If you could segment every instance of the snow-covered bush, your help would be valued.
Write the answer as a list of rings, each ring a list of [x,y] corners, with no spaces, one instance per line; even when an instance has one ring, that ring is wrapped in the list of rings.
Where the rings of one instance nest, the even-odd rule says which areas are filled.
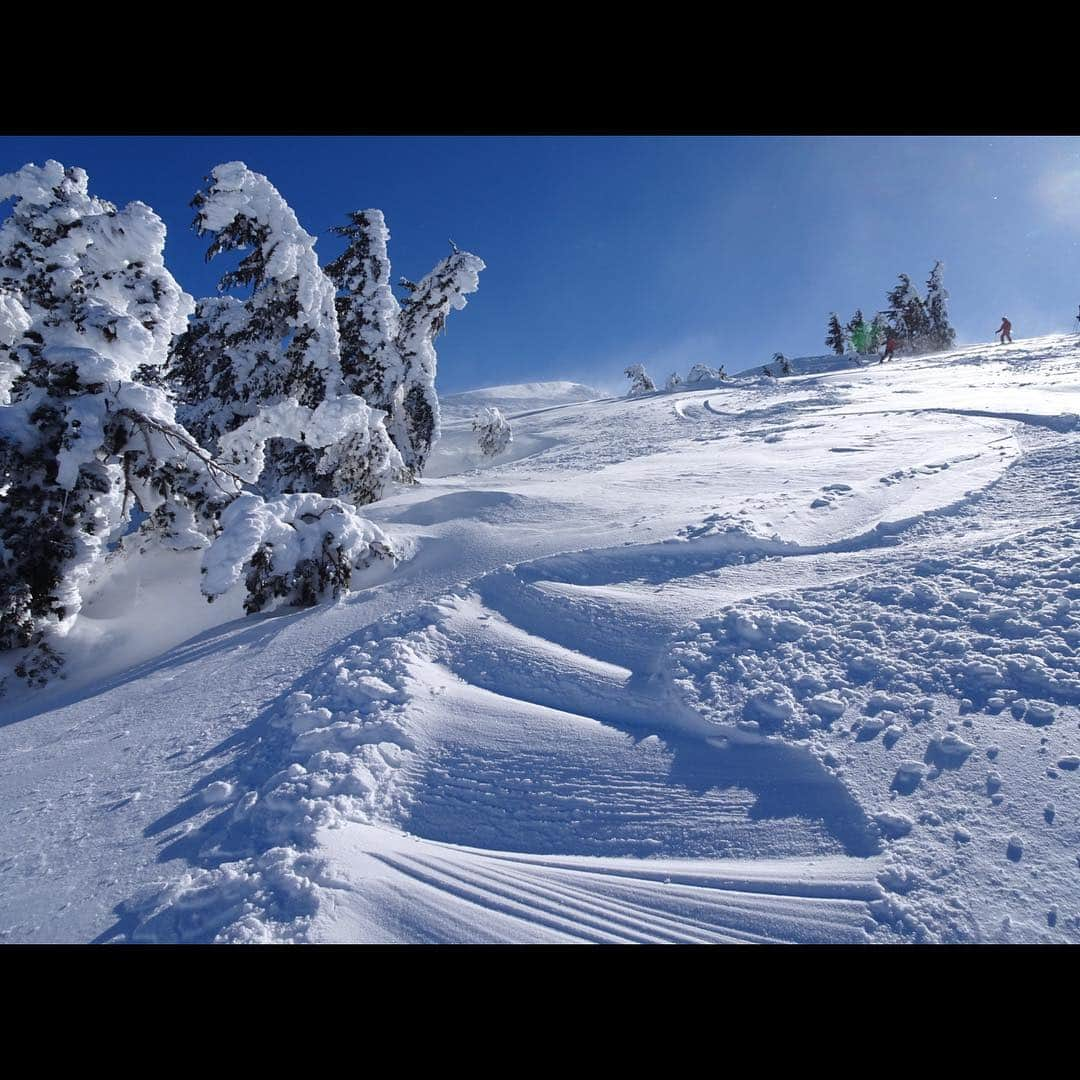
[[[481,451],[485,456],[494,456],[504,451],[513,441],[511,425],[498,408],[490,407],[480,410],[473,421],[472,428],[478,435],[478,444]]]
[[[326,268],[339,291],[336,301],[341,337],[341,368],[348,389],[387,413],[386,427],[410,475],[418,477],[439,434],[439,411],[435,385],[437,358],[434,343],[451,309],[465,308],[467,294],[477,291],[484,262],[474,255],[456,249],[417,285],[403,278],[400,283],[411,293],[402,307],[390,289],[389,233],[381,210],[351,212],[349,224],[331,230],[349,240],[345,251]]]
[[[250,614],[272,605],[276,599],[287,605],[310,606],[349,589],[355,573],[383,559],[395,563],[397,554],[389,539],[377,526],[356,514],[345,502],[305,492],[267,500],[251,494],[240,495],[221,515],[222,533],[204,555],[202,591],[211,600],[227,591],[243,578],[247,589],[245,608]]]
[[[196,233],[213,235],[207,258],[232,249],[247,251],[237,267],[223,275],[219,289],[252,287],[246,300],[228,296],[201,300],[187,332],[174,345],[169,370],[182,400],[180,418],[214,455],[223,453],[227,436],[258,419],[260,472],[250,479],[267,498],[286,493],[313,492],[361,504],[380,498],[405,469],[385,429],[383,416],[357,397],[342,408],[355,420],[346,443],[313,439],[302,425],[325,404],[348,396],[343,376],[334,285],[320,268],[314,251],[315,239],[302,229],[293,211],[265,176],[253,172],[239,161],[215,167],[206,189],[194,197]]]
[[[698,383],[715,381],[719,379],[719,372],[702,363],[697,363],[690,368],[685,381],[687,385]]]
[[[641,363],[628,366],[624,373],[631,381],[631,386],[627,396],[632,397],[639,396],[643,394],[655,392],[656,388],[651,378],[645,371]]]
[[[144,526],[175,547],[204,547],[213,511],[239,490],[236,480],[209,465],[208,456],[176,421],[172,404],[154,372],[165,363],[170,339],[184,328],[193,304],[163,265],[165,225],[147,205],[135,201],[122,210],[89,194],[86,172],[50,161],[0,177],[0,201],[14,199],[13,211],[0,230],[0,353],[3,357],[0,426],[0,649],[36,647],[38,652],[16,670],[38,684],[58,662],[49,640],[68,632],[82,604],[83,589],[110,546],[126,530],[136,507],[151,517]]]

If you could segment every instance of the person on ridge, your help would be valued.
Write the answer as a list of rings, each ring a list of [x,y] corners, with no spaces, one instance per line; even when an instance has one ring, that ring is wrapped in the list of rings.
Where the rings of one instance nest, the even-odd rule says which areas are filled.
[[[879,363],[883,364],[887,360],[893,359],[895,350],[899,346],[894,334],[891,333],[887,335],[885,347],[885,351],[880,360]]]
[[[1011,323],[1006,316],[1002,316],[1002,323],[997,332],[1000,336],[1000,343],[1004,344],[1007,338],[1009,344],[1012,344],[1011,331]]]

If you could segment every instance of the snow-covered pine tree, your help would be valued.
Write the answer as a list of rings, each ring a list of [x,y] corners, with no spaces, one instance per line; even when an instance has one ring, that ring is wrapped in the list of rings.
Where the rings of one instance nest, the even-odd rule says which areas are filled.
[[[165,363],[170,338],[182,331],[194,304],[163,265],[165,225],[147,205],[135,201],[122,210],[89,194],[87,173],[52,160],[0,177],[0,201],[16,200],[0,231],[0,347],[5,346],[6,398],[0,413],[0,649],[34,649],[15,671],[38,685],[60,664],[51,642],[68,631],[81,607],[83,588],[112,543],[124,532],[136,505],[151,517],[148,525],[174,547],[205,547],[206,518],[236,494],[239,486],[218,469],[208,469],[207,456],[177,421],[165,389],[153,383],[153,372]]]
[[[931,339],[931,327],[929,314],[924,299],[916,293],[912,298],[907,317],[909,337],[911,343],[912,351],[917,353],[929,351],[933,346]]]
[[[440,416],[435,384],[437,356],[433,341],[445,327],[445,321],[451,309],[462,310],[467,304],[466,295],[478,290],[480,272],[486,268],[480,257],[455,249],[452,254],[441,262],[417,284],[405,279],[400,282],[410,293],[402,308],[396,342],[403,367],[400,406],[395,397],[395,409],[388,423],[391,438],[400,451],[406,467],[415,475],[421,474],[433,444],[439,438]]]
[[[326,268],[339,291],[336,301],[341,337],[342,372],[348,388],[387,413],[386,429],[404,461],[406,477],[419,477],[439,430],[439,413],[435,382],[437,356],[433,341],[444,328],[449,310],[466,307],[465,295],[477,290],[484,263],[478,257],[456,249],[417,285],[403,277],[400,282],[410,293],[403,310],[390,288],[389,233],[381,210],[372,209],[350,213],[350,224],[331,229],[349,240],[345,251]]]
[[[870,325],[869,346],[869,351],[874,352],[885,342],[888,329],[887,323],[883,313],[876,313]]]
[[[870,351],[870,327],[866,322],[861,309],[857,309],[854,315],[847,325],[846,329],[851,342],[852,347],[857,354],[864,354]]]
[[[676,391],[683,381],[680,375],[676,372],[672,372],[667,378],[665,385],[665,389],[668,391]]]
[[[392,413],[404,386],[404,368],[396,345],[401,307],[391,288],[390,277],[391,268],[387,247],[390,236],[381,210],[369,209],[350,213],[348,225],[331,227],[331,232],[347,238],[347,246],[340,256],[326,266],[326,273],[339,290],[335,303],[338,317],[342,374],[348,391],[364,398],[370,406]]]
[[[838,355],[843,355],[845,348],[845,333],[844,329],[839,322],[838,315],[834,312],[831,316],[828,328],[827,337],[824,343]]]
[[[928,336],[930,347],[936,350],[947,350],[955,345],[955,331],[949,323],[947,307],[948,294],[943,285],[943,263],[938,259],[933,267],[927,282],[926,308],[929,322]]]
[[[639,396],[643,394],[655,392],[656,387],[651,378],[646,372],[642,364],[638,363],[628,366],[623,373],[632,382],[627,397]]]
[[[900,343],[910,344],[907,317],[915,291],[912,286],[909,276],[905,274],[900,274],[898,284],[892,288],[887,295],[888,307],[884,313],[888,324],[888,328]]]
[[[899,274],[899,284],[888,293],[889,308],[886,313],[890,328],[897,336],[899,342],[912,354],[927,350],[930,322],[925,303],[914,288],[907,274]]]
[[[223,275],[218,289],[251,288],[246,300],[228,296],[201,300],[187,332],[174,343],[169,371],[182,400],[179,417],[209,450],[221,457],[227,436],[245,431],[231,446],[253,450],[256,442],[266,447],[250,458],[232,457],[231,464],[239,466],[258,460],[262,466],[259,475],[246,477],[267,497],[307,491],[361,505],[381,498],[392,481],[403,475],[403,464],[386,431],[383,415],[349,392],[343,380],[334,285],[320,269],[314,250],[315,239],[302,229],[293,211],[265,176],[251,171],[241,161],[218,165],[194,200],[196,234],[213,236],[207,259],[226,251],[247,251],[237,267]],[[318,442],[299,422],[316,414],[323,404],[337,402],[352,426],[335,430],[335,440]]]
[[[479,411],[473,421],[472,427],[478,436],[478,445],[484,456],[494,456],[504,451],[513,441],[511,425],[498,408],[486,407]]]

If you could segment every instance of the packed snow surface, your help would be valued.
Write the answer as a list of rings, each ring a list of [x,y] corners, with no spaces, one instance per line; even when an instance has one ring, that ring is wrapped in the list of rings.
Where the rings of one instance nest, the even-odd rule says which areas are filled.
[[[495,388],[443,400],[444,430],[423,482],[363,510],[407,556],[392,574],[332,605],[243,618],[229,594],[211,609],[179,588],[199,556],[134,581],[130,562],[99,582],[71,634],[70,678],[43,691],[11,690],[0,706],[0,934],[5,941],[626,942],[1080,942],[1080,342],[1054,336],[861,367],[848,357],[793,361],[795,375],[773,380],[752,371],[710,387],[608,399],[571,383]],[[500,408],[513,421],[514,442],[495,459],[478,454],[470,421],[480,407]]]

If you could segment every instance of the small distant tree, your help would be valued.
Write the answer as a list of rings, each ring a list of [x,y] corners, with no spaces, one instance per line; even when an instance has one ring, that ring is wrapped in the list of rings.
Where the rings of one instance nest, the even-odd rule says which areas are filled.
[[[862,354],[872,351],[870,325],[866,323],[861,309],[858,309],[846,327],[855,353]]]
[[[870,325],[870,337],[868,345],[870,352],[876,351],[880,346],[884,344],[888,328],[885,318],[881,313],[876,313]]]
[[[654,383],[641,364],[634,364],[627,367],[624,373],[631,381],[631,386],[627,396],[632,397],[654,392],[656,388]]]
[[[511,425],[498,408],[489,407],[481,410],[474,419],[472,426],[478,437],[478,444],[483,456],[495,456],[504,451],[513,441]]]
[[[912,295],[914,291],[908,276],[900,273],[898,283],[887,294],[888,305],[884,313],[887,320],[888,328],[892,335],[899,340],[906,340],[906,329],[905,314]]]
[[[842,355],[845,351],[845,332],[839,321],[837,313],[833,312],[831,316],[828,329],[827,337],[825,343],[830,348],[838,355]]]
[[[925,301],[921,296],[915,295],[908,314],[909,338],[913,352],[926,352],[932,347],[930,318]]]
[[[665,389],[669,391],[675,391],[682,383],[682,379],[677,372],[672,372],[667,378],[665,385]]]
[[[938,259],[931,272],[927,284],[926,308],[929,322],[928,341],[934,350],[945,350],[953,347],[955,343],[955,331],[949,323],[947,307],[948,294],[943,285],[943,263]]]
[[[778,352],[773,354],[772,362],[780,367],[781,374],[786,375],[792,374],[793,370],[789,361],[783,353]]]
[[[896,336],[901,345],[914,354],[927,349],[930,333],[930,322],[925,303],[914,288],[908,275],[901,274],[897,276],[899,282],[887,295],[889,307],[886,313],[889,327]]]

